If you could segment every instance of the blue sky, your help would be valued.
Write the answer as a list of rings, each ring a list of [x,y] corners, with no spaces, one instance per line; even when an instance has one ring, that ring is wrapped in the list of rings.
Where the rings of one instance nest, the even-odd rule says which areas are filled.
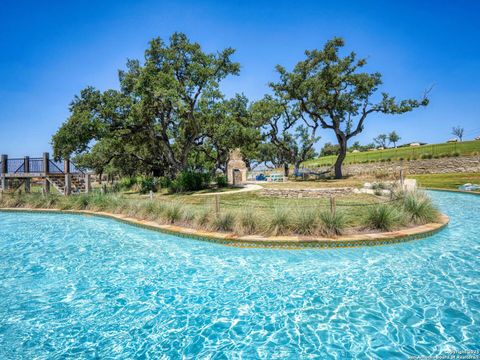
[[[230,46],[236,49],[235,60],[241,62],[241,76],[229,78],[221,85],[228,96],[241,91],[254,101],[268,91],[267,83],[277,78],[273,66],[280,63],[289,69],[302,58],[305,49],[319,48],[334,35],[346,38],[346,48],[368,59],[368,70],[382,72],[384,82],[383,89],[399,97],[420,97],[425,89],[434,84],[429,107],[399,116],[375,116],[370,119],[363,134],[357,138],[364,144],[380,133],[395,130],[402,136],[402,142],[417,141],[440,142],[452,137],[451,128],[455,125],[464,126],[466,139],[480,135],[480,28],[478,24],[480,1],[217,1],[28,1],[0,0],[0,152],[12,156],[37,155],[50,150],[51,136],[68,116],[68,105],[75,94],[90,84],[102,90],[118,87],[117,70],[123,68],[127,58],[141,58],[149,40],[157,36],[167,38],[174,31],[184,32],[208,51],[214,51]],[[333,140],[332,134],[324,131],[321,143]]]

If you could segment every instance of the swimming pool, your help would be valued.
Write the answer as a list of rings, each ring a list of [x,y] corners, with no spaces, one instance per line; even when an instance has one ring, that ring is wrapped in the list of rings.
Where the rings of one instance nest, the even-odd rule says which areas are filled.
[[[102,218],[59,214],[17,213],[0,213],[0,358],[149,358],[237,358],[294,359],[318,355],[322,358],[406,358],[412,355],[433,355],[458,350],[480,350],[480,196],[438,192],[432,192],[431,196],[452,221],[446,229],[427,239],[382,247],[326,250],[299,250],[295,251],[233,248],[162,234]]]

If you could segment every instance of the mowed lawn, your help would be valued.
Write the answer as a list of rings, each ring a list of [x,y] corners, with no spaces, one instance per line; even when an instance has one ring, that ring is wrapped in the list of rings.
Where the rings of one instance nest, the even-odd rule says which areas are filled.
[[[411,175],[408,176],[417,180],[419,186],[424,187],[432,188],[451,189],[458,189],[458,187],[467,183],[480,184],[480,173],[452,173],[448,174],[433,174]]]
[[[480,155],[480,141],[466,141],[457,143],[447,143],[427,145],[416,147],[406,147],[369,151],[357,153],[348,153],[344,164],[401,160],[413,160],[423,158],[435,158],[452,156],[475,155]],[[311,160],[302,163],[306,167],[312,167],[330,165],[334,164],[337,156],[326,156]]]

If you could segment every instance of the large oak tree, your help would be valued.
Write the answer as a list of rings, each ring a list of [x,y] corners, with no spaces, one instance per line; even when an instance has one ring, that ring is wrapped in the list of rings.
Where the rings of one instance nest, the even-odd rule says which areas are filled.
[[[420,106],[425,106],[429,103],[426,94],[419,100],[410,99],[398,101],[386,93],[382,93],[378,99],[374,96],[382,82],[380,73],[369,73],[360,71],[366,64],[366,59],[358,59],[354,51],[343,57],[339,53],[345,42],[340,38],[334,38],[325,44],[324,49],[305,52],[306,58],[295,65],[294,69],[290,72],[281,66],[276,66],[280,76],[280,80],[272,85],[273,89],[284,98],[296,102],[301,110],[307,114],[324,128],[333,131],[340,147],[340,151],[334,166],[336,179],[342,178],[342,165],[347,153],[348,141],[363,131],[367,117],[372,113],[397,114],[408,112]]]
[[[234,49],[228,48],[216,53],[205,53],[199,44],[191,42],[184,34],[174,33],[167,44],[159,38],[153,39],[145,53],[145,61],[129,60],[126,70],[119,72],[120,89],[102,92],[91,87],[85,89],[75,98],[70,107],[71,115],[53,137],[54,157],[59,158],[69,158],[75,155],[98,170],[105,169],[112,164],[125,165],[124,173],[130,172],[132,161],[137,163],[137,170],[158,175],[173,175],[200,159],[218,164],[224,163],[229,150],[248,142],[245,137],[256,135],[251,123],[244,114],[247,104],[241,96],[227,101],[219,89],[219,83],[228,76],[239,74],[240,65],[231,59]],[[220,131],[231,127],[235,132]]]

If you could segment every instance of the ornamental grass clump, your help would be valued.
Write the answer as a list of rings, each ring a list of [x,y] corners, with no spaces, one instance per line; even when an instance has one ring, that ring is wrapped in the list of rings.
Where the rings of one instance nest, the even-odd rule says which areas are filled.
[[[16,195],[18,196],[7,194],[9,195],[3,194],[2,195],[2,206],[8,208],[24,207],[28,202],[26,198],[23,194],[21,195]]]
[[[253,209],[248,209],[243,211],[239,214],[238,221],[238,232],[245,234],[252,234],[256,233],[260,229],[261,225],[260,225],[258,216]]]
[[[313,209],[301,209],[297,214],[295,221],[294,227],[294,231],[299,234],[304,235],[313,235],[317,233],[319,228],[318,219],[318,212]]]
[[[211,217],[212,217],[211,212],[209,209],[204,209],[197,215],[196,220],[195,222],[198,227],[206,229],[208,228]]]
[[[84,196],[86,197],[86,201],[88,204],[86,208],[90,210],[97,211],[104,211],[114,207],[114,202],[115,204],[116,197],[110,195],[106,195],[99,193],[95,193],[90,195],[88,194],[82,194],[78,196]]]
[[[270,233],[274,236],[282,235],[286,233],[290,230],[291,223],[290,219],[290,215],[282,208],[276,208],[273,213],[270,219],[269,228]]]
[[[338,211],[334,212],[328,210],[324,210],[319,213],[320,226],[320,230],[323,236],[333,236],[340,235],[344,232],[346,225],[346,218],[343,213]]]
[[[371,206],[368,208],[365,220],[365,225],[371,228],[386,231],[390,231],[404,223],[403,222],[403,214],[398,208],[393,206],[389,204],[378,204],[380,205]]]
[[[182,220],[187,223],[189,224],[194,222],[195,220],[196,214],[193,210],[187,209],[183,212],[182,216]]]
[[[415,224],[423,224],[433,222],[438,219],[439,212],[428,197],[424,193],[416,192],[409,192],[404,196],[403,201],[403,207],[407,217],[409,221],[413,222]]]
[[[181,205],[177,204],[173,203],[175,204],[171,204],[166,208],[165,213],[165,217],[170,224],[173,224],[178,221],[182,218],[183,209]]]
[[[215,229],[221,231],[232,231],[234,227],[235,223],[235,217],[233,213],[229,212],[223,212],[220,214],[214,219],[213,224]]]
[[[154,220],[162,217],[162,216],[165,211],[165,206],[162,204],[158,202],[151,200],[150,200],[141,205],[140,211],[140,215],[145,218],[147,219]]]

